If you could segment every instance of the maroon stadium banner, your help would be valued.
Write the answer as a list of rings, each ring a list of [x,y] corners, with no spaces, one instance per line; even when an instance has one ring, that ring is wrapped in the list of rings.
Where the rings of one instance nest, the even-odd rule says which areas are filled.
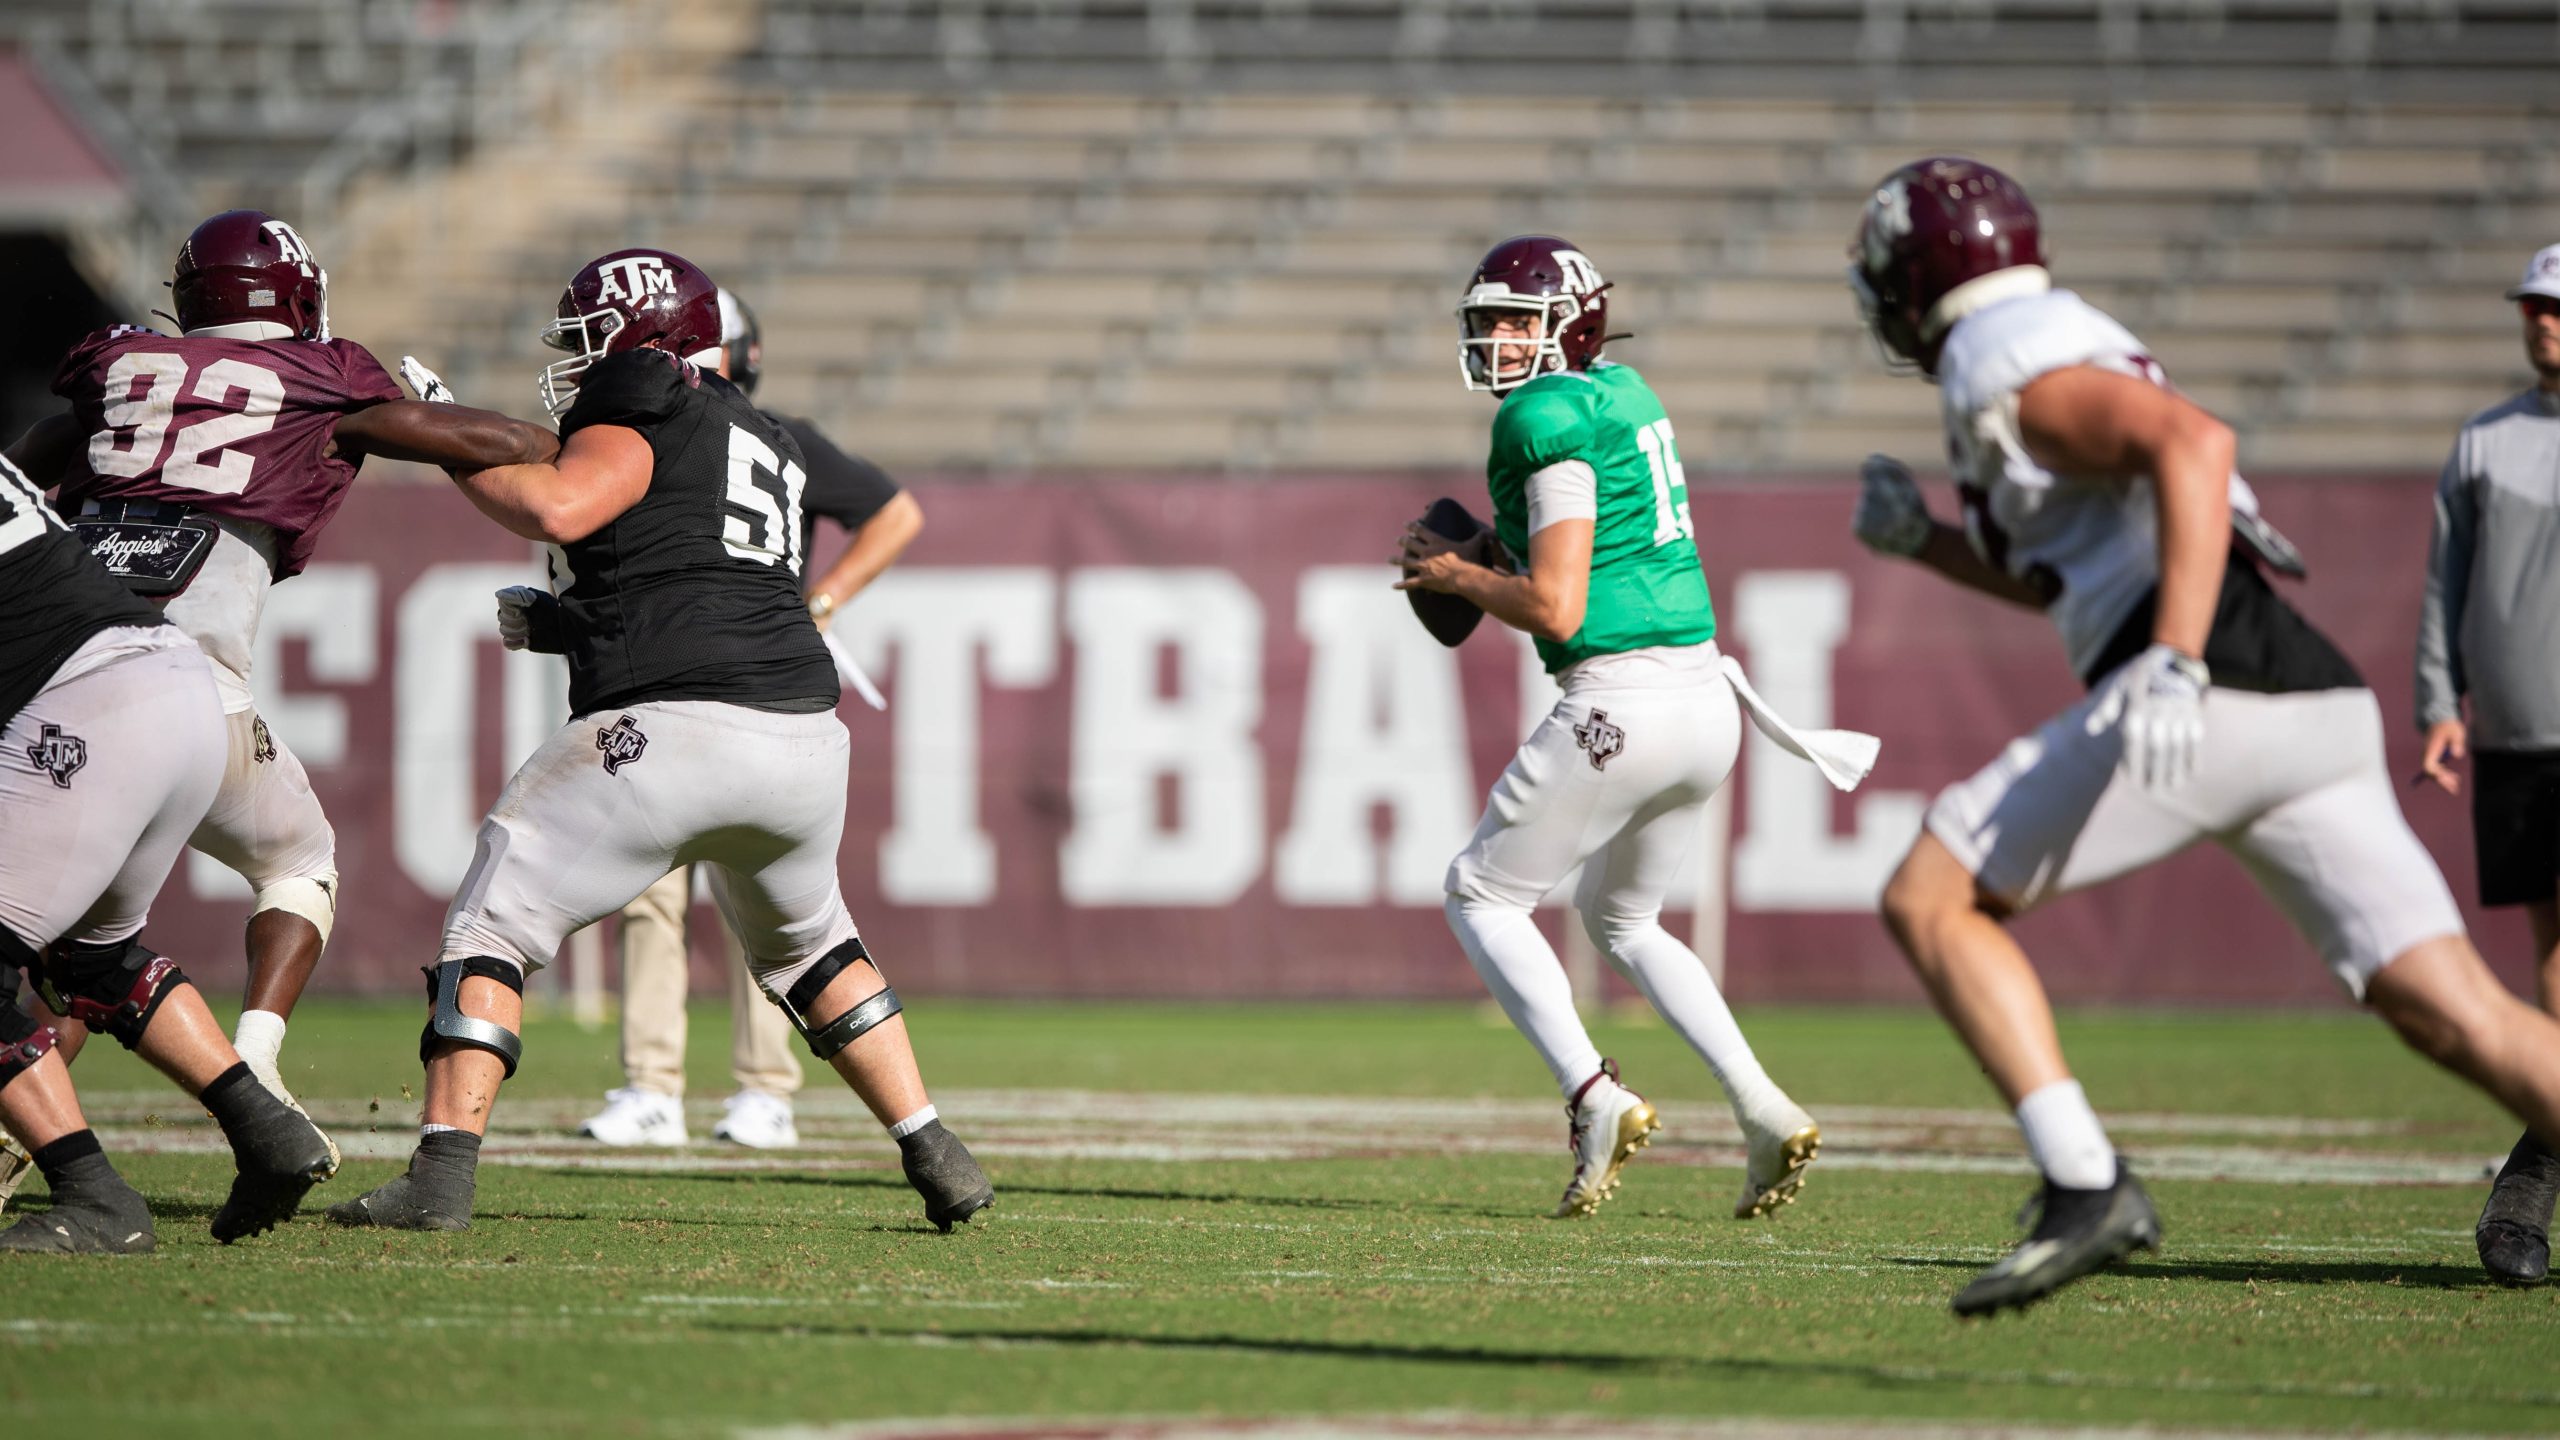
[[[918,485],[930,524],[907,558],[839,619],[837,634],[890,700],[884,713],[846,695],[856,763],[840,871],[856,919],[903,989],[991,996],[1448,997],[1480,993],[1440,916],[1442,877],[1509,753],[1554,693],[1515,634],[1489,623],[1456,652],[1430,642],[1390,586],[1393,537],[1438,493],[1481,503],[1480,480],[1423,478]],[[1742,1000],[1910,1000],[1918,993],[1872,914],[1875,897],[1933,793],[2077,695],[2048,625],[1861,550],[1846,533],[1853,489],[1841,483],[1703,489],[1697,524],[1725,644],[1782,714],[1881,734],[1883,760],[1862,790],[1846,797],[1753,734],[1730,795],[1703,828],[1698,883],[1672,896],[1674,933],[1721,942],[1731,991]],[[307,572],[272,592],[255,680],[264,715],[307,764],[338,831],[343,907],[319,983],[349,992],[415,988],[485,805],[566,709],[560,662],[500,649],[491,591],[535,578],[534,556],[443,486],[379,485],[356,489]],[[2325,971],[2228,858],[2206,845],[2155,870],[2037,912],[2020,929],[2058,996],[2081,1001],[2321,1002],[2335,996]],[[2263,483],[2268,511],[2308,553],[2313,578],[2287,591],[2357,661],[2381,694],[2399,775],[2415,769],[2408,675],[2430,514],[2428,482],[2351,480]],[[211,979],[236,974],[245,891],[213,863],[190,853],[153,916],[151,940]],[[2411,818],[2467,901],[2473,873],[2464,805],[2430,788],[2402,791]],[[2498,915],[2484,946],[2512,979],[2521,977],[2522,921]],[[697,966],[717,963],[708,907],[696,910]]]

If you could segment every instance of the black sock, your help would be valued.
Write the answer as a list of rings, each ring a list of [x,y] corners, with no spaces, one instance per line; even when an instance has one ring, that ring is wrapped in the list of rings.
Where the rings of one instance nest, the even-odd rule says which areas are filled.
[[[215,1077],[200,1093],[198,1098],[208,1111],[220,1116],[234,1091],[242,1084],[255,1084],[254,1075],[245,1061],[239,1061]]]
[[[423,1135],[413,1159],[412,1170],[432,1170],[441,1177],[458,1178],[469,1184],[475,1175],[477,1162],[483,1143],[483,1137],[463,1130],[453,1129],[436,1131]]]
[[[200,1104],[213,1115],[237,1151],[246,1132],[285,1108],[255,1078],[246,1062],[241,1061],[228,1068],[207,1085],[198,1096]]]
[[[463,1130],[440,1130],[423,1135],[406,1174],[410,1202],[443,1213],[468,1218],[476,1195],[476,1166],[484,1138]]]
[[[325,1158],[325,1143],[309,1121],[289,1108],[255,1078],[246,1062],[238,1062],[211,1081],[198,1096],[199,1102],[213,1114],[243,1169],[298,1170]]]
[[[107,1159],[93,1130],[86,1128],[63,1136],[33,1152],[33,1161],[45,1178],[54,1203],[58,1206],[80,1199],[100,1199],[130,1190]]]

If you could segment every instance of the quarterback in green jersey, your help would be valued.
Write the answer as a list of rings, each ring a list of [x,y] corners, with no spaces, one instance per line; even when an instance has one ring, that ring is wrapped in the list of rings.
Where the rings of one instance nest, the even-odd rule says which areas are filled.
[[[1695,547],[1689,497],[1670,420],[1636,371],[1604,360],[1607,286],[1586,255],[1559,238],[1529,235],[1501,243],[1478,266],[1460,306],[1463,381],[1498,396],[1486,473],[1495,520],[1488,535],[1455,543],[1416,524],[1401,545],[1402,588],[1456,595],[1530,637],[1564,693],[1497,783],[1482,820],[1448,875],[1446,913],[1462,947],[1508,1015],[1546,1061],[1566,1098],[1575,1168],[1554,1216],[1590,1215],[1615,1190],[1623,1163],[1661,1127],[1654,1107],[1622,1083],[1582,1026],[1564,969],[1531,918],[1534,906],[1580,864],[1576,904],[1593,942],[1704,1059],[1726,1091],[1749,1148],[1738,1218],[1765,1215],[1794,1198],[1821,1143],[1816,1123],[1765,1074],[1702,962],[1659,923],[1664,894],[1686,875],[1704,804],[1726,780],[1738,755],[1744,706],[1774,739],[1821,765],[1845,789],[1874,758],[1873,739],[1835,731],[1802,736],[1768,714],[1715,644],[1715,616]]]

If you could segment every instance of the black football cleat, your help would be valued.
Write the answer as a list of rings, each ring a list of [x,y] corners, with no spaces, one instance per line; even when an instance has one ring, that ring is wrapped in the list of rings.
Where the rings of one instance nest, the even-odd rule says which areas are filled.
[[[469,1230],[476,1193],[476,1166],[483,1138],[460,1130],[443,1130],[423,1136],[405,1172],[364,1194],[326,1209],[325,1217],[335,1224],[353,1227],[447,1232]]]
[[[145,1254],[157,1248],[153,1222],[142,1197],[124,1186],[119,1194],[84,1195],[76,1199],[58,1201],[52,1210],[25,1215],[0,1235],[0,1252],[67,1254]]]
[[[2115,1184],[2103,1190],[2071,1189],[2046,1182],[2027,1208],[2040,1214],[2026,1241],[1954,1296],[1951,1307],[1959,1317],[1986,1316],[2005,1308],[2023,1308],[2074,1280],[2105,1267],[2134,1249],[2157,1250],[2161,1236],[2160,1222],[2146,1193],[2119,1156]]]
[[[936,1119],[899,1140],[903,1171],[925,1201],[927,1219],[946,1234],[994,1201],[993,1187],[964,1144]]]
[[[2560,1197],[2560,1160],[2528,1131],[2519,1139],[2497,1177],[2475,1228],[2475,1242],[2482,1263],[2492,1278],[2508,1286],[2529,1286],[2543,1284],[2548,1278],[2550,1253],[2549,1228],[2553,1217],[2555,1197]]]
[[[259,1112],[236,1122],[238,1133],[233,1136],[236,1172],[233,1185],[209,1227],[214,1238],[225,1245],[267,1232],[291,1218],[310,1189],[335,1175],[338,1163],[336,1147],[297,1107],[289,1107],[253,1080],[254,1093],[246,1097]]]

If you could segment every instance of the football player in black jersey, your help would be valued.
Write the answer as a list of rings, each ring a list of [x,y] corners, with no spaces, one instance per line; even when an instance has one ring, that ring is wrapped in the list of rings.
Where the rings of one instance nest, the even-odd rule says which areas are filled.
[[[850,759],[833,665],[800,592],[803,460],[795,440],[716,373],[721,333],[716,288],[700,269],[665,251],[632,248],[600,257],[574,274],[544,340],[568,356],[544,369],[540,389],[563,434],[557,461],[462,474],[457,481],[479,509],[511,531],[547,544],[554,601],[526,614],[535,644],[568,657],[573,719],[519,768],[486,818],[429,976],[424,1127],[407,1172],[327,1213],[344,1224],[443,1230],[468,1227],[480,1145],[499,1086],[517,1065],[523,974],[548,962],[568,933],[616,911],[677,865],[709,864],[714,896],[764,990],[896,1138],[929,1220],[947,1230],[992,1201],[992,1190],[967,1148],[940,1123],[918,1071],[896,997],[864,949],[839,892],[836,869]]]
[[[605,1107],[582,1122],[578,1132],[611,1146],[680,1146],[690,1142],[684,1118],[688,967],[687,917],[692,904],[694,871],[689,866],[673,871],[620,911],[617,948],[621,978],[620,1045],[623,1085],[608,1092]],[[923,527],[918,502],[877,465],[839,449],[809,421],[767,412],[799,444],[807,478],[802,493],[802,555],[814,557],[818,519],[832,520],[850,539],[832,565],[804,582],[810,615],[823,632],[839,610],[892,564]],[[787,1148],[799,1144],[792,1098],[804,1082],[788,1020],[757,994],[739,939],[723,926],[725,986],[732,1006],[730,1068],[735,1084],[712,1138],[755,1148]],[[761,329],[750,306],[723,287],[721,374],[751,398],[757,391],[762,369]],[[542,594],[529,586],[502,591],[502,637],[511,648],[523,648],[530,639],[518,616]]]

